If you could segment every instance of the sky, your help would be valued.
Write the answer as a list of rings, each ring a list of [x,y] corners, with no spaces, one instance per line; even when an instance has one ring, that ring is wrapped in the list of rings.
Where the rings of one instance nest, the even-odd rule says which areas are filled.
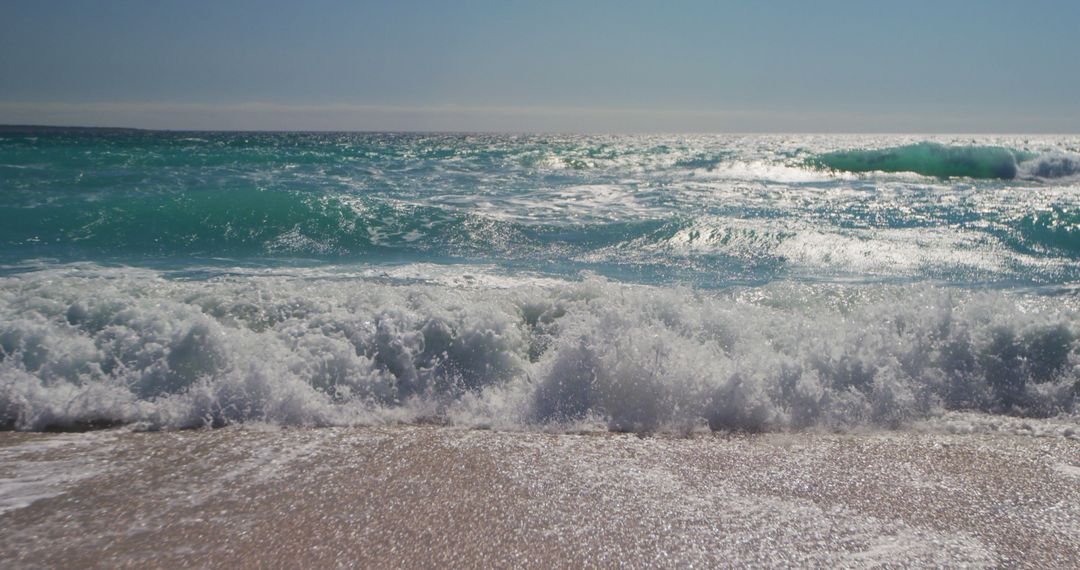
[[[1080,119],[1080,3],[1074,0],[794,1],[449,1],[225,0],[0,0],[0,123],[188,129],[629,132],[924,132],[1079,133]]]

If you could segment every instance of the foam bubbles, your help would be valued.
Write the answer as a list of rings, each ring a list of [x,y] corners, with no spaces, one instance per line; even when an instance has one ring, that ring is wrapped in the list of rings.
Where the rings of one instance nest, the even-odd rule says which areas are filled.
[[[1080,155],[1058,151],[1043,154],[1027,161],[1021,162],[1018,166],[1018,175],[1023,178],[1040,179],[1073,178],[1080,175]]]
[[[249,271],[207,280],[185,280],[146,270],[62,266],[0,280],[0,421],[21,429],[140,422],[152,427],[174,428],[256,421],[288,425],[343,425],[425,420],[516,429],[575,429],[590,423],[617,430],[778,429],[898,426],[951,409],[1049,417],[1074,410],[1080,379],[1080,322],[1074,298],[974,292],[929,286],[779,284],[711,293],[678,288],[621,285],[591,278],[580,282],[449,278],[444,267],[429,280],[370,275],[370,269]],[[483,276],[484,268],[456,269]]]

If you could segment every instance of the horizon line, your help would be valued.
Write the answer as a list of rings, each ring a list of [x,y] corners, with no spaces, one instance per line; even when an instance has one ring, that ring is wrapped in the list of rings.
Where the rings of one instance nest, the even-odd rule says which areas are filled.
[[[148,133],[190,133],[317,134],[371,134],[436,135],[540,135],[563,136],[683,136],[687,135],[704,136],[751,136],[760,135],[791,136],[827,135],[838,136],[923,136],[936,137],[949,136],[953,137],[976,136],[1080,136],[1080,132],[990,132],[868,131],[709,131],[621,131],[617,132],[603,131],[486,130],[358,129],[336,129],[213,128],[156,128],[104,125],[0,123],[0,135],[41,131],[126,131]]]
[[[421,106],[338,103],[323,104],[233,103],[127,102],[96,102],[24,101],[0,100],[0,124],[19,126],[132,129],[164,131],[283,132],[520,133],[587,134],[829,134],[991,135],[1080,135],[1080,116],[1049,117],[1000,112],[992,122],[965,110],[914,113],[895,110],[880,112],[833,111],[676,109],[526,106],[470,106],[447,104]]]

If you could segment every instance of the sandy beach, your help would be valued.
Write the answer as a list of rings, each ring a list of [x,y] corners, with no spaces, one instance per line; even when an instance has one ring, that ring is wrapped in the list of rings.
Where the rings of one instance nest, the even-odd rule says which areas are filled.
[[[138,433],[125,429],[62,434],[0,433],[0,565],[7,567],[418,567],[422,566],[547,567],[617,566],[921,567],[938,566],[1066,568],[1080,558],[1080,444],[1073,435],[1051,437],[1011,434],[954,434],[911,431],[852,434],[725,434],[667,435],[514,433],[429,426],[311,429],[251,428]]]

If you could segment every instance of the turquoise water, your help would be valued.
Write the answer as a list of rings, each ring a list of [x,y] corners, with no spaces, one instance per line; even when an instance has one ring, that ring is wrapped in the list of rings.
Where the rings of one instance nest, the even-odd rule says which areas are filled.
[[[898,147],[879,149],[860,149],[829,152],[814,157],[811,163],[820,167],[849,172],[908,172],[944,178],[951,177],[964,177],[982,179],[1013,179],[1024,173],[1037,171],[1040,167],[1024,168],[1025,163],[1044,164],[1046,160],[1038,160],[1039,154],[1004,147],[986,146],[953,146],[930,142],[921,142]],[[1080,172],[1076,168],[1077,164],[1072,160],[1069,169],[1059,175],[1066,176]]]
[[[0,140],[0,174],[4,183],[0,214],[0,258],[10,266],[36,259],[166,265],[249,263],[488,263],[572,276],[583,270],[644,283],[681,282],[708,287],[789,277],[940,278],[963,282],[1063,282],[1075,279],[1080,240],[1073,185],[1040,178],[1016,179],[1017,164],[1037,157],[1039,151],[920,143],[897,149],[817,152],[810,140],[775,138],[672,137],[573,137],[450,135],[137,133],[9,135]],[[987,174],[989,179],[875,175],[845,176],[836,167],[861,172],[875,167],[892,172]],[[1069,156],[1047,141],[1042,154]],[[823,149],[845,144],[832,139]]]
[[[1080,138],[1056,137],[649,136],[112,132],[0,132],[0,423],[22,428],[125,422],[174,427],[253,420],[322,425],[439,418],[449,422],[520,427],[600,422],[614,429],[655,429],[703,422],[716,428],[786,429],[812,425],[900,424],[955,408],[1035,416],[1072,413],[1080,383],[1080,321],[1076,315],[1080,264]]]

